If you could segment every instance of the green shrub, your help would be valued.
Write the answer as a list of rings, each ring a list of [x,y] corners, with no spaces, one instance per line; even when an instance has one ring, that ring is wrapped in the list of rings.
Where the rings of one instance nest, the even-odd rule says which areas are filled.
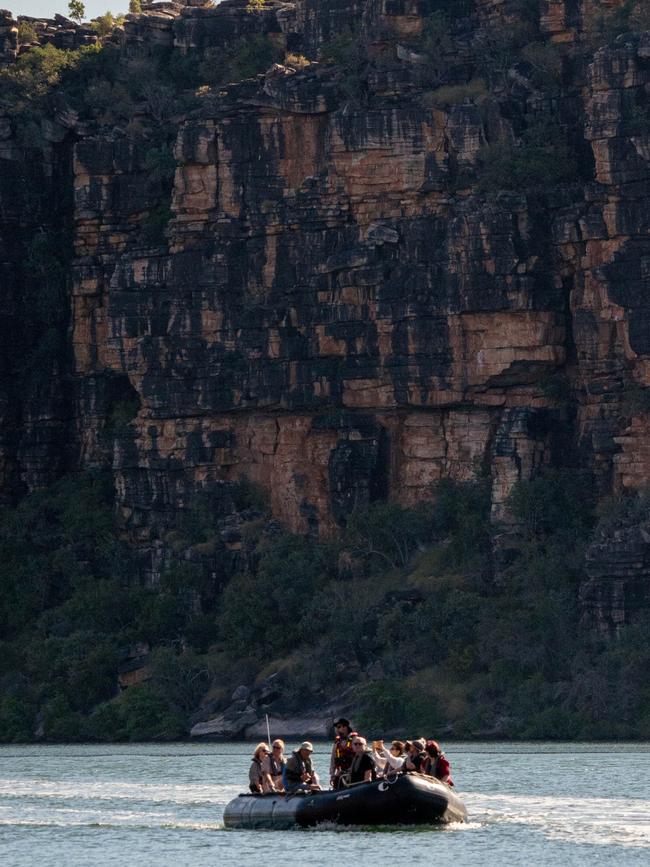
[[[116,17],[110,11],[106,11],[103,15],[99,16],[91,21],[90,26],[97,34],[101,38],[110,36],[114,29],[123,23],[123,17]]]
[[[229,489],[233,502],[236,511],[253,510],[264,514],[269,512],[269,500],[268,493],[259,485],[253,482],[242,474],[239,478],[237,482],[232,483]]]
[[[140,401],[139,396],[135,395],[115,402],[111,407],[108,417],[107,415],[105,433],[110,437],[122,437],[129,433],[130,427],[137,415],[140,409]]]
[[[534,36],[533,28],[527,23],[505,27],[495,24],[480,30],[475,40],[474,49],[474,64],[478,75],[488,81],[492,87],[508,87],[508,72],[517,63],[521,57],[524,46],[531,42]]]
[[[161,203],[151,208],[142,225],[142,235],[144,243],[151,245],[160,245],[166,242],[166,233],[169,222],[174,216],[168,203]]]
[[[433,696],[423,695],[416,685],[412,686],[398,681],[390,680],[372,684],[359,691],[359,711],[356,718],[360,727],[376,735],[399,735],[410,737],[428,736],[439,729],[444,722],[438,700]]]
[[[547,90],[560,88],[563,66],[562,56],[557,46],[553,43],[532,42],[522,48],[521,57],[528,62],[532,68],[534,83],[542,89]]]
[[[171,148],[165,144],[158,147],[154,147],[147,150],[144,159],[144,166],[147,172],[148,178],[151,184],[158,185],[167,188],[172,185],[177,163]]]
[[[319,52],[319,60],[324,63],[333,64],[340,72],[340,87],[344,97],[354,103],[362,102],[366,97],[365,72],[368,65],[368,56],[359,32],[355,30],[344,30],[333,39],[321,45]]]
[[[363,509],[357,509],[349,516],[345,537],[346,543],[356,555],[364,558],[373,571],[406,567],[419,545],[430,538],[431,528],[426,510],[406,510],[393,503],[387,502],[377,502]]]
[[[34,46],[19,56],[15,64],[0,71],[0,81],[5,99],[11,104],[15,112],[19,112],[30,104],[46,95],[49,90],[59,83],[64,71],[78,63],[80,59],[80,53],[62,50],[48,44],[44,46]]]
[[[190,652],[177,654],[170,648],[157,648],[152,655],[152,671],[151,686],[157,694],[165,699],[168,705],[188,716],[198,706],[201,696],[205,693],[210,682],[211,672],[204,658]]]
[[[130,741],[173,740],[177,739],[185,734],[185,725],[181,714],[171,710],[166,702],[149,683],[127,689],[120,698],[119,704],[125,732]]]
[[[268,38],[262,35],[238,39],[225,49],[210,48],[205,51],[203,59],[198,68],[199,78],[202,83],[218,86],[251,78],[266,71],[281,55]]]
[[[18,27],[18,40],[20,45],[34,44],[38,42],[38,36],[32,24],[25,20],[20,20]]]
[[[508,500],[508,504],[515,518],[523,527],[529,538],[540,539],[559,534],[563,537],[585,538],[593,527],[594,517],[593,489],[586,474],[577,471],[571,472],[564,470],[547,470],[531,481],[518,483],[513,489]]]
[[[82,0],[69,0],[68,7],[68,12],[71,18],[80,23],[84,18],[86,13],[85,10],[85,6]]]
[[[124,717],[120,703],[114,701],[104,703],[97,706],[84,722],[83,727],[84,739],[91,741],[108,742],[115,742],[127,739]]]
[[[82,739],[83,723],[82,717],[71,708],[69,700],[66,696],[58,694],[43,707],[43,730],[45,740],[51,742],[65,742],[78,741]]]
[[[519,191],[544,190],[560,184],[574,182],[577,177],[577,163],[569,146],[565,129],[547,118],[531,122],[518,142],[501,141],[492,143],[481,150],[479,157],[481,168],[479,187],[485,194],[494,195],[500,191]]]
[[[596,529],[596,535],[605,536],[613,534],[619,530],[644,523],[650,519],[650,489],[644,487],[637,491],[631,491],[621,495],[612,497],[600,504],[599,517]]]
[[[44,611],[65,601],[75,580],[88,568],[101,572],[111,567],[104,557],[111,535],[113,520],[105,481],[100,478],[69,476],[48,489],[36,492],[26,498],[16,510],[6,509],[0,512],[0,613],[0,637],[9,635],[24,628]]]
[[[35,715],[34,708],[24,700],[8,694],[0,702],[0,742],[6,743],[31,742],[34,738]]]

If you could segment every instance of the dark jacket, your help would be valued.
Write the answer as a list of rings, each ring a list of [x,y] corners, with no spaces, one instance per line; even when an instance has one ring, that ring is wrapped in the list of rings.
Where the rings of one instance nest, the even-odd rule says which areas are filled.
[[[451,787],[454,785],[450,776],[450,765],[444,754],[440,753],[437,757],[429,757],[422,770],[423,773],[442,780],[445,776],[449,776],[448,783]]]
[[[284,787],[288,792],[298,787],[303,784],[301,777],[305,773],[313,774],[314,770],[311,758],[303,759],[299,751],[294,751],[285,764],[283,771],[283,781]]]
[[[424,768],[428,758],[426,752],[422,751],[414,755],[410,754],[406,757],[402,770],[405,773],[414,770],[421,773],[425,773]],[[416,767],[411,768],[408,764],[410,762]]]
[[[363,782],[366,770],[372,770],[371,780],[376,780],[376,771],[374,762],[371,756],[368,752],[364,752],[353,758],[350,768],[350,783]]]

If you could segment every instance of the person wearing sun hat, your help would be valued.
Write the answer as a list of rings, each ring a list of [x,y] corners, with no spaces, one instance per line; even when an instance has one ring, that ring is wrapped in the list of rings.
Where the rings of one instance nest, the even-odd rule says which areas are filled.
[[[334,722],[334,727],[336,735],[330,758],[330,783],[333,789],[340,789],[341,783],[342,775],[348,771],[354,758],[355,752],[352,746],[352,743],[358,732],[352,730],[351,722],[347,719],[342,717]]]
[[[293,751],[291,756],[287,761],[283,770],[283,781],[285,790],[288,794],[300,791],[317,791],[321,789],[318,778],[313,766],[311,756],[313,752],[312,742],[304,741],[297,750]]]
[[[409,742],[409,748],[402,768],[403,772],[414,771],[421,772],[422,767],[426,761],[427,755],[425,751],[426,741],[423,737]]]

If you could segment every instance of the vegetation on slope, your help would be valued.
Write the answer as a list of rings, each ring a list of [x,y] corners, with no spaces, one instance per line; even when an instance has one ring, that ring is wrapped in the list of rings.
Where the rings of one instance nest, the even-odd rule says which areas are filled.
[[[275,523],[259,518],[245,526],[245,549],[237,571],[215,599],[207,601],[198,575],[189,565],[169,572],[158,589],[134,583],[135,565],[113,522],[109,487],[101,477],[69,477],[0,514],[0,740],[105,740],[173,738],[186,734],[202,695],[226,702],[238,683],[260,681],[276,671],[280,692],[269,712],[290,712],[315,706],[355,684],[359,698],[358,722],[370,731],[428,730],[465,737],[495,735],[519,738],[582,738],[649,737],[650,701],[645,674],[650,663],[650,630],[642,617],[607,641],[581,629],[578,599],[584,548],[598,521],[580,475],[552,472],[516,488],[510,505],[522,528],[521,553],[495,577],[486,484],[441,482],[433,501],[408,510],[383,502],[355,512],[341,541],[323,544],[283,533]],[[127,649],[138,641],[152,646],[150,680],[119,691],[116,674]],[[641,497],[617,507],[635,511],[634,520],[650,516],[649,501]],[[615,527],[618,519],[611,509],[600,525]]]

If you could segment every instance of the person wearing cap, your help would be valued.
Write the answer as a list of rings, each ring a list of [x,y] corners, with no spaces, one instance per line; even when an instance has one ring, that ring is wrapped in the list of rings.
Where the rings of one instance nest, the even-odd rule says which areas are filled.
[[[341,785],[341,775],[348,771],[352,763],[354,756],[354,750],[352,746],[352,742],[357,735],[357,732],[352,731],[350,721],[342,717],[334,722],[336,736],[331,755],[330,768],[330,783],[333,789],[338,789]]]
[[[408,751],[402,767],[403,772],[415,771],[421,773],[427,758],[427,755],[425,751],[426,741],[423,737],[407,743],[408,747]]]
[[[306,740],[292,754],[285,764],[283,771],[283,778],[284,788],[287,793],[302,791],[316,791],[320,790],[319,780],[312,763],[311,756],[313,752],[313,745]]]

